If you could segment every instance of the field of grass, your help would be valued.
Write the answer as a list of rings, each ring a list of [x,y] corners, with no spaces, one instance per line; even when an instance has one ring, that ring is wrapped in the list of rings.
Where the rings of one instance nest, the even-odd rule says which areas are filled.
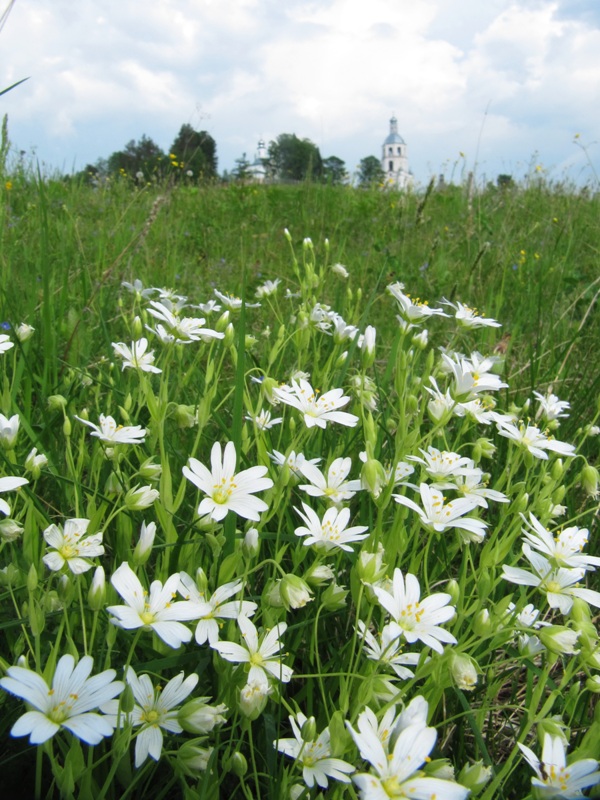
[[[587,796],[598,796],[600,741],[597,546],[600,296],[600,197],[538,182],[500,189],[450,185],[412,194],[312,185],[135,186],[125,179],[95,187],[16,172],[0,187],[0,490],[6,503],[0,523],[0,764],[13,793],[29,773],[28,796],[88,798],[337,798],[432,797],[530,798],[535,775],[549,798],[575,788],[559,761],[566,748]],[[70,693],[58,707],[42,695],[60,694],[73,659],[85,665],[111,685],[79,715]],[[130,354],[143,337],[148,349]]]

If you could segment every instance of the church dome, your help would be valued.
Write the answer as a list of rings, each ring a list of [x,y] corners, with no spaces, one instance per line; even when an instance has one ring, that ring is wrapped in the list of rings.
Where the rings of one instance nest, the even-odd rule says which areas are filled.
[[[390,132],[387,137],[383,143],[385,147],[385,145],[396,144],[404,145],[406,144],[403,138],[398,134],[397,127],[397,120],[395,116],[390,119]]]

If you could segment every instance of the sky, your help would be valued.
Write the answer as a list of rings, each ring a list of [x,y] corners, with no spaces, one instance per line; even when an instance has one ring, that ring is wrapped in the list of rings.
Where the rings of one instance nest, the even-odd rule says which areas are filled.
[[[392,115],[396,115],[417,187],[439,174],[458,182],[473,170],[479,180],[493,180],[501,173],[520,178],[537,170],[550,179],[592,184],[600,167],[600,0],[142,0],[16,0],[0,34],[0,89],[26,77],[28,81],[0,98],[0,114],[7,114],[12,147],[48,169],[69,173],[123,148],[128,141],[147,135],[167,152],[183,123],[208,132],[216,139],[219,172],[231,171],[242,154],[253,160],[259,138],[268,142],[282,133],[294,133],[317,144],[323,157],[336,155],[354,174],[362,157],[380,155]],[[1,11],[10,0],[0,0]]]

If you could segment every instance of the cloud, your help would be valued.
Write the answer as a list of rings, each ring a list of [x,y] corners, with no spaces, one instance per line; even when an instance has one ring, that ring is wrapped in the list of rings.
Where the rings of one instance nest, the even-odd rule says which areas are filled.
[[[148,134],[166,150],[184,121],[209,130],[216,140],[221,168],[230,168],[244,150],[251,156],[259,137],[272,138],[284,131],[315,140],[325,155],[339,155],[352,170],[364,155],[378,154],[392,113],[396,113],[418,181],[457,159],[461,150],[491,171],[528,162],[536,149],[548,164],[564,164],[573,156],[572,136],[577,131],[592,139],[600,121],[596,98],[600,77],[600,10],[593,0],[445,0],[285,0],[153,0],[142,7],[133,0],[33,0],[15,6],[3,32],[4,66],[0,70],[2,86],[29,75],[32,79],[3,98],[11,135],[21,148],[36,144],[41,158],[60,165],[76,156],[80,167],[123,146],[129,139]]]

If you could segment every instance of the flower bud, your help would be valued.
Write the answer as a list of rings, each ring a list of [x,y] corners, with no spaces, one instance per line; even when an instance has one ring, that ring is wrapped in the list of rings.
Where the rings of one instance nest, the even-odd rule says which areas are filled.
[[[564,473],[564,466],[563,462],[561,458],[557,458],[553,460],[550,472],[551,476],[555,481],[559,481]]]
[[[301,730],[301,735],[302,739],[305,743],[309,743],[313,742],[317,738],[316,723],[315,716],[310,716],[312,717],[307,718],[303,724]]]
[[[26,323],[20,323],[15,330],[16,338],[22,343],[28,340],[33,334],[36,330],[32,326]]]
[[[191,428],[198,424],[198,418],[197,407],[193,405],[183,405],[181,404],[176,406],[174,413],[175,419],[179,428],[182,429]]]
[[[143,462],[139,469],[139,474],[144,480],[157,481],[160,479],[162,471],[162,465],[154,463],[151,456]]]
[[[364,369],[370,368],[373,364],[375,360],[376,329],[372,326],[368,325],[365,330],[362,345],[362,353],[361,355],[362,365]]]
[[[266,705],[268,697],[272,690],[266,679],[250,680],[241,690],[239,700],[239,705],[241,713],[251,720],[258,718],[264,709]]]
[[[206,770],[214,748],[208,748],[200,746],[194,742],[202,742],[203,738],[184,742],[177,752],[177,761],[184,773],[190,777],[196,777],[198,772],[202,772]]]
[[[246,775],[248,767],[247,761],[245,757],[240,751],[234,753],[229,762],[229,770],[242,779]]]
[[[56,395],[52,395],[47,398],[47,402],[49,409],[53,411],[64,410],[67,405],[67,399],[63,396],[58,394]]]
[[[346,607],[346,598],[348,591],[334,582],[332,582],[327,587],[321,596],[322,603],[326,610],[334,611],[336,610],[340,610]]]
[[[57,588],[57,592],[60,599],[65,606],[69,606],[72,601],[75,593],[75,587],[71,578],[68,574],[64,574],[59,577]]]
[[[445,590],[451,597],[452,604],[456,605],[460,597],[460,587],[458,583],[455,579],[451,579],[446,582]]]
[[[142,338],[144,331],[144,327],[142,321],[138,315],[136,315],[133,320],[132,327],[132,336],[133,340],[138,340]]]
[[[287,610],[302,608],[313,599],[311,596],[313,594],[305,580],[295,575],[289,573],[284,576],[281,581],[279,586],[279,590],[282,601]]]
[[[493,771],[490,766],[485,766],[481,760],[472,764],[465,765],[461,770],[457,778],[457,782],[470,790],[471,794],[470,796],[474,796],[479,793],[492,777]]]
[[[242,546],[242,552],[247,559],[255,558],[259,555],[260,547],[260,541],[258,529],[252,526],[246,532]]]
[[[277,579],[267,584],[265,593],[264,594],[264,598],[269,605],[274,608],[283,608],[285,604],[281,595],[281,579]]]
[[[551,498],[552,502],[555,506],[560,504],[564,498],[566,494],[566,486],[562,485],[556,488],[552,494]]]
[[[412,337],[412,341],[419,349],[423,350],[427,347],[428,343],[428,329],[422,329],[419,333]]]
[[[127,682],[124,689],[119,698],[121,711],[126,714],[128,714],[132,712],[135,706],[135,697],[132,686]]]
[[[358,561],[356,567],[358,576],[361,582],[365,584],[373,584],[378,582],[384,578],[386,573],[387,567],[383,560],[384,554],[384,548],[380,543],[377,552],[373,553],[362,550],[359,555]]]
[[[457,687],[464,691],[473,691],[477,685],[478,677],[476,663],[472,658],[464,654],[458,653],[452,655],[450,666],[452,677]]]
[[[229,323],[225,329],[223,342],[225,347],[230,347],[234,344],[235,334],[234,327],[232,323]]]
[[[334,579],[335,575],[331,567],[324,564],[320,564],[316,563],[311,566],[304,575],[306,582],[312,586],[319,587],[329,582]]]
[[[141,487],[137,486],[127,492],[123,500],[126,507],[132,511],[143,510],[151,506],[159,496],[159,491],[148,486]]]
[[[5,587],[14,586],[21,581],[21,574],[19,569],[11,562],[4,568],[0,570],[0,586]]]
[[[63,423],[63,432],[65,436],[67,438],[71,436],[72,430],[72,425],[71,420],[67,417],[65,416]]]
[[[19,431],[20,421],[18,414],[13,415],[10,419],[6,418],[4,415],[0,414],[0,445],[6,450],[10,450],[14,449]]]
[[[34,447],[28,455],[25,461],[25,470],[31,472],[33,479],[36,480],[40,477],[41,469],[46,467],[48,463],[47,457],[43,454],[38,454],[37,449]]]
[[[383,466],[379,460],[372,458],[366,461],[361,470],[361,485],[362,489],[367,491],[372,495],[374,499],[377,499],[387,484],[388,480]]]
[[[229,323],[230,314],[229,310],[225,310],[221,316],[220,316],[215,325],[215,330],[220,333],[224,333]]]
[[[198,734],[208,734],[218,725],[223,723],[227,720],[222,714],[228,710],[226,705],[222,704],[215,706],[207,705],[208,697],[195,698],[185,703],[177,713],[177,719],[183,729],[189,733]]]
[[[581,485],[588,496],[594,499],[597,499],[599,495],[599,473],[598,469],[588,464],[586,464],[581,471],[580,476]]]
[[[539,629],[537,634],[541,642],[549,651],[559,655],[574,654],[580,651],[576,647],[580,633],[564,626],[556,625],[550,625]]]
[[[147,525],[143,521],[140,531],[140,536],[133,553],[133,563],[135,567],[140,566],[146,563],[151,553],[156,533],[156,522],[151,522]]]
[[[479,438],[475,443],[474,450],[477,449],[481,455],[481,457],[487,459],[492,458],[495,454],[497,449],[495,445],[488,439],[484,438]],[[476,461],[479,459],[475,459]]]
[[[586,680],[586,687],[590,692],[595,693],[600,693],[600,674],[596,674]]]
[[[335,368],[338,369],[342,368],[346,362],[348,358],[348,351],[345,351],[340,354],[336,360],[335,364]]]
[[[88,593],[88,606],[94,611],[100,611],[104,606],[106,595],[105,573],[103,567],[100,566],[96,568]]]
[[[7,542],[12,542],[19,538],[23,532],[24,529],[17,521],[7,518],[0,521],[0,540]]]
[[[27,588],[29,592],[33,592],[37,588],[38,582],[38,576],[37,571],[34,564],[31,564],[28,572],[27,581]]]
[[[474,633],[479,637],[484,638],[491,634],[493,630],[493,626],[488,609],[482,609],[474,616],[472,625]]]

